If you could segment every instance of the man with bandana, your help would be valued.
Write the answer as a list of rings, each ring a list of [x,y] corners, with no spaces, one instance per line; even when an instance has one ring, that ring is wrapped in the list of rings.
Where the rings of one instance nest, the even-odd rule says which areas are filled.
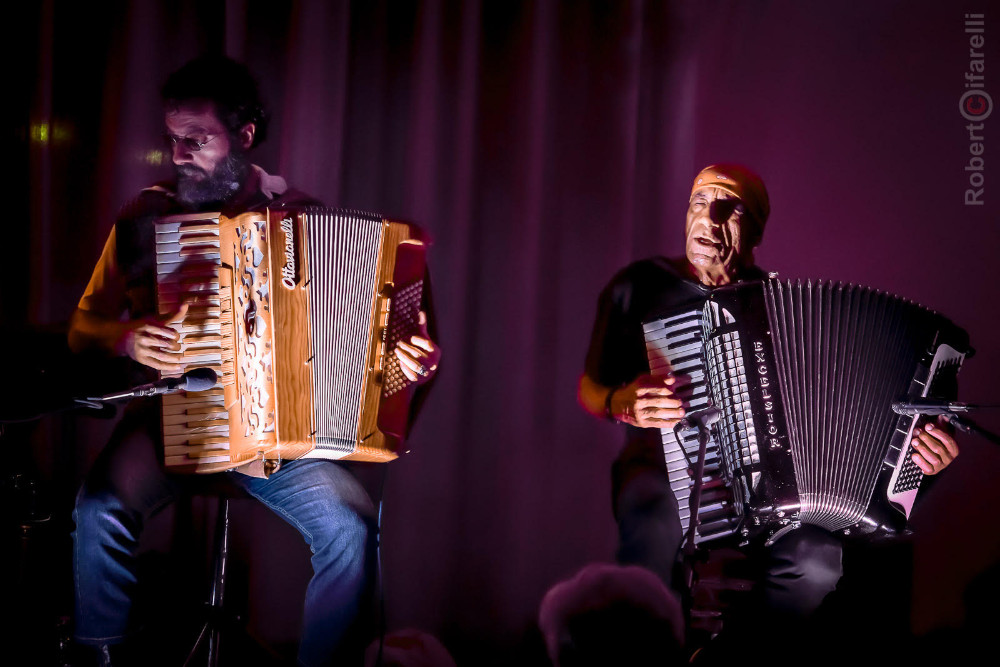
[[[723,164],[706,167],[695,177],[686,217],[685,259],[651,258],[635,262],[615,275],[599,296],[598,311],[578,395],[583,408],[594,416],[625,424],[625,444],[612,469],[613,509],[619,528],[619,561],[644,566],[658,574],[669,586],[680,587],[674,572],[683,536],[675,498],[669,486],[659,429],[672,428],[684,415],[682,404],[672,391],[673,376],[654,377],[650,374],[641,324],[659,318],[686,304],[703,301],[714,287],[767,277],[754,263],[753,251],[760,244],[770,209],[767,192],[760,177],[741,165]],[[815,527],[806,525],[781,537],[763,558],[765,580],[759,590],[765,610],[782,618],[806,618],[836,586],[842,574],[841,545],[835,537]],[[959,454],[955,441],[939,424],[929,423],[916,431],[914,461],[927,475],[939,472]]]
[[[128,649],[137,623],[130,613],[137,586],[137,545],[145,521],[182,492],[200,489],[208,478],[223,477],[265,504],[301,531],[312,552],[313,575],[306,592],[299,660],[304,665],[324,665],[357,649],[350,632],[371,578],[370,564],[375,526],[373,505],[358,480],[341,464],[316,458],[287,462],[268,478],[245,475],[237,471],[205,476],[179,476],[166,473],[161,465],[158,401],[132,403],[80,489],[74,513],[75,636],[78,642],[95,648],[101,664],[108,664]],[[164,215],[217,210],[228,216],[274,208],[314,205],[319,202],[288,187],[285,181],[250,163],[249,152],[265,138],[268,119],[259,99],[256,82],[245,67],[227,58],[206,57],[190,62],[169,77],[163,89],[166,137],[177,180],[144,189],[121,213],[70,323],[69,342],[74,351],[92,350],[131,358],[147,371],[181,371],[179,336],[166,325],[184,316],[187,305],[166,316],[157,316],[154,291],[153,220]],[[426,330],[426,315],[420,314],[425,329],[395,350],[403,371],[412,382],[426,383],[436,371],[440,353]]]

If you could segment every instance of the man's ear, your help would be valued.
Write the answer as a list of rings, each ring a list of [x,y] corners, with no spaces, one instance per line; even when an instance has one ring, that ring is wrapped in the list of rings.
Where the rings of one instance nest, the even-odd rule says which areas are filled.
[[[764,225],[758,222],[754,217],[750,216],[748,219],[749,224],[748,228],[750,232],[748,240],[750,241],[751,249],[759,248],[763,240],[764,229]]]
[[[244,150],[248,150],[253,144],[256,128],[255,123],[248,123],[241,127],[237,135],[237,137],[239,144]]]
[[[763,239],[763,231],[762,226],[758,225],[754,219],[750,218],[749,221],[752,225],[748,231],[744,248],[742,260],[745,266],[748,267],[755,265],[755,250],[760,246]]]

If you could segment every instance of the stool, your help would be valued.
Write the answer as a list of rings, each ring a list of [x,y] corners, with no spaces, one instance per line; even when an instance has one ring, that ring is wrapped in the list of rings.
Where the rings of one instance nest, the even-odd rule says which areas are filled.
[[[730,609],[749,594],[754,585],[754,578],[744,553],[733,547],[722,547],[711,549],[699,550],[694,557],[686,559],[685,566],[691,570],[691,585],[687,592],[689,615],[689,633],[694,644],[708,642],[722,631],[726,614]]]
[[[205,605],[205,622],[184,663],[185,667],[191,662],[204,641],[207,646],[207,666],[217,667],[219,658],[219,646],[224,626],[233,625],[237,618],[227,618],[228,613],[224,607],[224,600],[228,554],[229,524],[229,497],[221,494],[218,499],[218,506],[214,542],[212,577],[208,599]]]
[[[196,640],[182,665],[193,665],[197,654],[204,649],[205,663],[208,667],[219,667],[220,647],[225,636],[227,645],[232,639],[252,644],[256,649],[274,659],[276,663],[281,661],[281,656],[248,633],[242,623],[242,619],[224,605],[228,570],[229,541],[230,501],[237,498],[250,497],[241,491],[226,485],[210,495],[218,496],[212,563],[212,572],[207,599],[202,606],[204,622]]]

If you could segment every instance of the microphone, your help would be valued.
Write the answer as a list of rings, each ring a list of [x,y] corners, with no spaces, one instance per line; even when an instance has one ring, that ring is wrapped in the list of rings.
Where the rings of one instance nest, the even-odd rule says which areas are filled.
[[[174,393],[180,391],[195,392],[207,390],[214,386],[217,380],[217,375],[215,371],[209,368],[198,368],[186,372],[180,377],[165,378],[153,383],[145,384],[125,391],[88,399],[94,401],[104,402]]]
[[[969,412],[980,406],[959,402],[926,398],[918,398],[907,401],[898,401],[891,404],[892,410],[897,414],[906,416],[923,415],[937,415]]]
[[[707,429],[720,419],[722,412],[718,408],[712,407],[706,407],[706,408],[688,413],[685,417],[678,421],[674,428],[675,433],[685,430],[697,427],[703,429]]]

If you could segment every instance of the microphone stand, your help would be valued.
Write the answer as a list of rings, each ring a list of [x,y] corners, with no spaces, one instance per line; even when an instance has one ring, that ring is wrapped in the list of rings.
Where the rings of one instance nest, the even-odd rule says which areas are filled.
[[[991,443],[1000,446],[1000,436],[982,427],[972,420],[965,417],[960,417],[952,412],[944,412],[945,420],[959,431],[968,434],[976,434]]]
[[[20,414],[0,413],[0,425],[6,424],[10,425],[33,422],[46,417],[84,408],[104,413],[98,417],[107,418],[114,415],[111,402],[103,403],[96,399],[88,398],[67,397],[61,399],[61,404],[51,407],[35,408]]]
[[[1000,445],[1000,436],[982,427],[972,420],[958,414],[964,414],[975,410],[1000,408],[1000,405],[992,404],[971,404],[946,401],[936,401],[932,399],[927,399],[922,403],[917,401],[907,402],[893,402],[893,411],[903,415],[941,416],[958,431],[968,434],[975,434],[996,445]]]
[[[695,551],[695,534],[699,521],[698,510],[700,506],[705,464],[705,459],[711,426],[721,417],[721,411],[716,408],[709,407],[686,416],[674,426],[675,438],[681,443],[680,432],[694,426],[698,431],[699,450],[697,459],[694,463],[693,477],[694,481],[689,501],[690,517],[682,552],[688,562]],[[693,568],[686,568],[686,583],[689,589],[693,583]],[[687,454],[682,445],[681,447],[687,459]]]
[[[74,398],[73,402],[79,406],[101,409],[106,405],[121,401],[176,393],[181,391],[196,392],[207,390],[217,382],[217,374],[209,368],[197,368],[186,372],[182,376],[165,378],[153,383],[145,384],[127,390],[98,397]]]
[[[185,382],[185,377],[172,378],[168,381],[161,381],[161,386],[156,386],[158,383],[140,385],[132,389],[96,397],[63,397],[55,407],[48,406],[27,411],[23,414],[5,414],[0,411],[0,424],[11,424],[35,421],[43,417],[79,409],[90,409],[105,413],[118,402],[140,398],[193,390]]]

